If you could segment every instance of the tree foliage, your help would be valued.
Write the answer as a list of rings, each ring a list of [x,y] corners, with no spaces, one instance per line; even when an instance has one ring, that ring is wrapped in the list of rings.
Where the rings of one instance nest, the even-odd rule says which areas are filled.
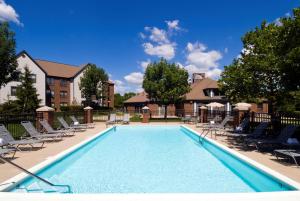
[[[33,112],[38,108],[41,101],[38,97],[37,91],[35,87],[33,86],[33,82],[31,77],[31,73],[29,69],[26,66],[25,68],[25,72],[21,74],[20,79],[21,84],[17,87],[16,94],[17,99],[16,102],[18,109],[18,111],[25,112]]]
[[[88,64],[87,68],[84,72],[83,77],[81,77],[79,86],[83,97],[86,99],[86,103],[90,105],[92,100],[92,96],[96,96],[97,101],[98,100],[106,98],[106,91],[108,90],[107,86],[108,76],[104,69],[96,66],[95,64]]]
[[[143,84],[143,89],[147,92],[150,99],[160,104],[165,106],[165,119],[167,116],[167,107],[169,104],[173,104],[179,101],[183,98],[183,95],[190,91],[190,87],[188,83],[188,72],[184,69],[173,63],[172,64],[168,63],[165,59],[162,59],[158,62],[150,63],[147,68],[145,72]]]
[[[234,102],[245,101],[258,102],[266,98],[269,102],[269,108],[271,113],[274,105],[278,109],[280,105],[284,103],[284,99],[292,97],[293,92],[300,90],[300,8],[294,9],[294,15],[290,17],[281,18],[280,25],[273,23],[269,23],[263,22],[260,27],[256,27],[255,29],[248,32],[242,37],[243,46],[243,50],[239,58],[235,59],[230,65],[224,67],[224,70],[219,81],[219,85],[229,99]]]
[[[132,92],[127,92],[129,93],[125,93],[122,97],[122,95],[118,93],[114,94],[114,106],[117,108],[122,108],[124,106],[123,102],[136,95],[136,93]]]
[[[17,65],[15,47],[16,45],[14,37],[14,33],[10,30],[8,23],[4,22],[0,24],[0,88],[9,82],[17,79],[19,74],[17,70]]]

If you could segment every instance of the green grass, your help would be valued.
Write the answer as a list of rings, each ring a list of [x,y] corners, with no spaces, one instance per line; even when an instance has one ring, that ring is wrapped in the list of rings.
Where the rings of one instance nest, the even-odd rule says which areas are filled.
[[[160,118],[156,118],[154,119],[150,119],[150,122],[181,122],[181,118],[166,118],[168,119]]]

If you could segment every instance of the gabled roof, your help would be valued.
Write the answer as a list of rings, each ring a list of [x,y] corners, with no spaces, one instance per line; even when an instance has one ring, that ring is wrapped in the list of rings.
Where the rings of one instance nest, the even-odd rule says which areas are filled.
[[[36,63],[46,72],[48,76],[62,77],[67,78],[71,78],[75,76],[82,68],[81,68],[77,66],[65,64],[54,62],[39,59],[35,59]]]
[[[149,101],[148,96],[147,98],[147,93],[143,92],[142,92],[138,94],[137,95],[132,97],[125,101],[123,102],[126,103],[144,103]]]
[[[185,99],[188,100],[211,100],[222,99],[222,97],[220,96],[209,97],[204,95],[204,89],[216,89],[218,88],[218,84],[217,81],[209,78],[203,78],[205,79],[196,82],[191,85],[191,91],[185,95]]]

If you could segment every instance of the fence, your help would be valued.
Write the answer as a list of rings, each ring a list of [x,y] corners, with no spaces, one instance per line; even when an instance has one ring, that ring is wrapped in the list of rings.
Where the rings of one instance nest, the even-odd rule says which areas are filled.
[[[70,117],[71,115],[72,117],[72,115],[76,117],[76,118],[79,122],[80,123],[84,123],[84,111],[65,111],[63,112],[55,112],[54,115],[53,128],[57,129],[57,128],[61,127],[61,126],[58,120],[57,121],[57,117],[63,117],[66,121],[69,124],[73,123]]]
[[[4,124],[5,126],[15,139],[20,139],[22,135],[24,137],[25,129],[20,125],[21,121],[29,121],[33,123],[34,126],[36,123],[36,113],[28,113],[26,114],[1,114],[0,117],[0,124]]]

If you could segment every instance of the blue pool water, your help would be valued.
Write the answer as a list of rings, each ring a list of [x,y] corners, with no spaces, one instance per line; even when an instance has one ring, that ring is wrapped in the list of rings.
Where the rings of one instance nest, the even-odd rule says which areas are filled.
[[[191,132],[186,129],[179,126],[119,126],[92,141],[66,157],[41,171],[39,175],[56,184],[66,184],[70,186],[73,193],[206,193],[213,192],[217,193],[228,192],[282,191],[287,190],[292,190],[292,188],[277,181],[277,180],[258,171],[254,168],[240,161],[209,142],[199,143],[199,138]],[[11,191],[24,191],[24,187],[30,192],[52,192],[52,188],[47,189],[45,185],[35,179],[30,178],[23,182],[17,189]]]

